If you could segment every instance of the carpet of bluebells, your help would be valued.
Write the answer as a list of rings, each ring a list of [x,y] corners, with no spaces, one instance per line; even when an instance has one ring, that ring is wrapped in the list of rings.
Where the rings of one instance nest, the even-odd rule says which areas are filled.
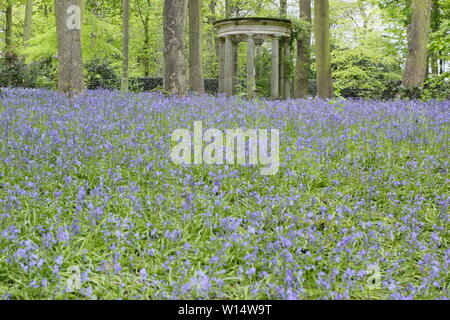
[[[6,299],[450,299],[450,235],[449,140],[450,102],[309,100],[273,101],[204,96],[168,97],[160,93],[124,94],[106,91],[89,91],[72,101],[50,90],[4,89],[0,102],[0,298]],[[203,128],[275,128],[281,131],[279,173],[262,177],[257,166],[212,165],[182,166],[173,164],[170,157],[171,134],[175,129],[191,127],[196,120],[203,120]]]

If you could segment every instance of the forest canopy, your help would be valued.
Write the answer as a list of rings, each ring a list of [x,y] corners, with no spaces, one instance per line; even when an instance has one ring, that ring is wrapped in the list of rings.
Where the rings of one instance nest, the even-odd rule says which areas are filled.
[[[329,9],[331,64],[334,94],[339,97],[375,99],[392,99],[404,89],[401,85],[408,51],[408,32],[412,17],[412,0],[329,0]],[[58,68],[56,26],[53,0],[1,0],[0,23],[2,27],[0,41],[1,58],[0,67],[0,87],[35,87],[56,88],[58,79]],[[122,27],[123,13],[121,0],[85,0],[83,4],[82,31],[81,41],[82,45],[85,84],[88,89],[102,88],[119,89],[122,69]],[[143,90],[143,83],[161,83],[157,80],[163,77],[163,62],[164,42],[162,29],[164,0],[131,0],[129,16],[129,64],[130,90]],[[217,34],[213,22],[228,17],[280,17],[284,1],[265,0],[257,1],[241,0],[201,1],[202,56],[203,76],[207,79],[217,79],[219,75]],[[450,3],[444,0],[432,0],[426,76],[424,85],[407,93],[411,98],[447,98],[449,94],[448,73],[450,38]],[[308,73],[308,95],[315,96],[316,84],[316,53],[314,33],[308,23],[301,19],[300,1],[286,1],[286,17],[292,21],[294,26],[290,45],[293,52],[297,50],[296,42],[311,32],[311,66]],[[270,52],[270,46],[264,45],[257,66],[257,86],[261,95],[270,96],[268,85],[270,79]],[[291,78],[296,78],[295,65],[299,56],[292,54],[290,60]],[[240,63],[237,76],[241,82],[245,80],[246,70],[245,63]],[[242,44],[238,49],[238,61],[245,61],[246,47]],[[187,16],[184,45],[188,45],[188,20]],[[29,7],[31,14],[26,14]]]

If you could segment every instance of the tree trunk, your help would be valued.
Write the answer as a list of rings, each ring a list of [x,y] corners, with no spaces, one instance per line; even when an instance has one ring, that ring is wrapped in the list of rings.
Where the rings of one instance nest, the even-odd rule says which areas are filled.
[[[187,4],[186,0],[165,0],[164,5],[164,56],[164,90],[170,93],[182,95],[186,93],[186,68],[185,63],[184,40],[185,14],[186,14]]]
[[[287,70],[289,63],[288,58],[286,54],[286,42],[289,39],[281,39],[279,49],[279,58],[280,56],[279,63],[279,98],[286,98],[285,94],[286,92],[286,88],[288,85]],[[287,0],[280,0],[280,10],[279,14],[280,18],[287,19]]]
[[[12,3],[8,3],[6,9],[5,14],[6,12],[6,20],[5,33],[5,37],[6,53],[10,52],[12,49],[12,43],[13,33],[12,29],[13,25],[13,10]]]
[[[287,0],[280,0],[280,17],[283,18],[287,18]]]
[[[203,71],[202,46],[202,14],[201,16],[202,0],[189,0],[189,70],[189,87],[194,91],[200,93],[205,93]]]
[[[150,33],[149,35],[150,27],[149,25],[150,19],[147,15],[144,21],[144,55],[143,59],[144,73],[144,77],[149,77],[150,73]]]
[[[431,8],[431,0],[413,0],[412,5],[412,19],[411,24],[408,28],[408,52],[403,79],[403,86],[408,87],[414,87],[423,85],[426,77],[427,69],[428,51],[427,47],[429,40]]]
[[[82,16],[82,0],[55,0],[54,2],[57,30],[58,51],[59,65],[59,75],[58,90],[66,94],[70,97],[82,93],[84,89],[81,38]]]
[[[121,91],[123,92],[128,92],[129,84],[129,74],[128,76],[129,70],[129,23],[130,17],[129,13],[130,5],[129,0],[122,0],[123,18],[123,22],[122,29],[123,27],[122,44],[122,49],[123,61],[122,68]]]
[[[219,60],[219,45],[220,47],[218,36],[217,38],[216,30],[213,26],[211,29],[210,37],[210,41],[214,40],[214,47],[216,60],[215,60],[218,64]],[[215,0],[210,0],[209,7],[211,15],[208,19],[208,23],[212,25],[217,20],[216,13],[216,9],[217,1]],[[217,70],[218,74],[219,73],[221,71]]]
[[[314,30],[316,50],[317,78],[317,95],[321,98],[329,98],[333,97],[333,90],[331,72],[330,36],[329,29],[329,0],[314,0]]]
[[[437,0],[433,0],[432,3],[431,24],[431,32],[437,32],[439,29],[441,22],[440,8]],[[434,51],[431,51],[429,55],[430,60],[431,72],[431,73],[436,75],[439,74],[438,57],[438,53]]]
[[[310,70],[310,57],[311,35],[311,0],[300,0],[300,19],[309,24],[308,29],[305,34],[305,36],[297,40],[297,58],[296,71],[295,96],[297,98],[304,99],[308,94],[308,82]]]
[[[33,0],[26,0],[26,7],[25,12],[24,27],[23,36],[24,46],[27,47],[32,34],[32,16],[33,4]]]

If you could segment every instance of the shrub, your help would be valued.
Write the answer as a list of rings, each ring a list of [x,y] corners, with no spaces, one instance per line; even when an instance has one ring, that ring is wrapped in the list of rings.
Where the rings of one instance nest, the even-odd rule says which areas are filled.
[[[23,58],[12,53],[9,53],[0,63],[0,87],[12,87],[35,88],[53,88],[57,81],[57,70],[55,60],[50,56],[28,64],[26,64]]]
[[[100,88],[105,89],[109,89],[111,90],[120,88],[120,79],[113,68],[112,63],[108,58],[95,58],[92,60],[87,62],[85,66],[86,72],[85,76],[87,88],[92,90]]]
[[[0,87],[32,87],[34,84],[34,80],[32,75],[28,67],[22,58],[18,56],[13,53],[8,53],[0,63]]]
[[[443,100],[450,99],[450,87],[449,78],[450,72],[446,72],[439,75],[430,75],[425,82],[423,86],[407,87],[400,85],[395,89],[396,95],[397,98],[419,100],[427,101],[433,99],[439,100]]]
[[[424,88],[421,95],[421,99],[424,100],[436,99],[441,100],[450,99],[450,82],[449,80],[450,76],[450,72],[446,72],[439,75],[431,75],[425,83]]]
[[[401,82],[401,71],[398,61],[394,58],[369,49],[365,47],[358,47],[346,49],[338,49],[332,52],[332,67],[334,86],[337,92],[342,96],[348,98],[381,99],[389,99],[395,97],[394,90]]]

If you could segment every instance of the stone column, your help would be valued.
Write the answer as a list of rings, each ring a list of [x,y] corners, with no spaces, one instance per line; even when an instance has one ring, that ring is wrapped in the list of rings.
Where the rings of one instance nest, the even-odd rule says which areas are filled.
[[[279,39],[279,58],[278,56],[279,62],[279,77],[278,75],[279,83],[279,97],[280,99],[284,98],[284,82],[285,66],[284,62],[285,54],[284,38]]]
[[[254,98],[255,82],[255,55],[254,57],[255,49],[255,44],[254,35],[249,35],[247,42],[247,94],[247,98],[250,99]]]
[[[279,38],[277,37],[273,37],[272,42],[272,67],[271,82],[271,86],[272,98],[277,99],[279,98]]]
[[[238,61],[238,50],[239,42],[236,40],[232,40],[232,61],[233,65],[232,76],[232,95],[234,95],[237,93],[238,79],[238,68],[239,70]]]
[[[259,39],[258,38],[255,42],[255,58],[254,56],[255,64],[255,89],[254,91],[256,96],[258,93],[258,89],[256,85],[261,76],[260,71],[259,69],[258,71],[258,66],[257,61],[261,54],[261,47],[264,41],[265,40]]]
[[[219,55],[218,59],[219,69],[219,85],[218,92],[220,93],[224,93],[225,91],[224,85],[225,71],[225,47],[224,40],[223,38],[219,38]]]
[[[283,79],[283,86],[284,90],[283,94],[284,98],[289,99],[291,96],[291,91],[290,72],[290,58],[291,60],[290,53],[289,37],[284,40],[284,51],[283,62],[284,66]]]
[[[224,66],[224,91],[227,96],[232,96],[233,92],[233,55],[232,40],[230,36],[225,37],[225,48],[224,52],[225,58],[224,56],[225,61]]]

